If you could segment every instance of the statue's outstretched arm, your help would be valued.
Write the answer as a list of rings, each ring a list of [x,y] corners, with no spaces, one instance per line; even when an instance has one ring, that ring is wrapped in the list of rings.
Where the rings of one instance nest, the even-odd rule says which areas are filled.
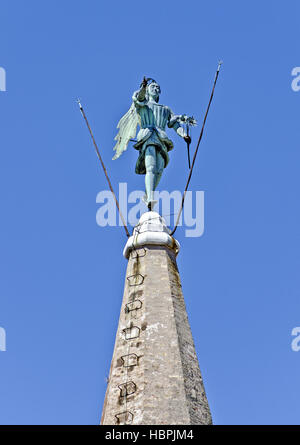
[[[145,100],[147,85],[146,86],[142,84],[142,85],[139,91],[138,90],[137,100],[141,102],[143,102]]]
[[[132,99],[135,106],[136,107],[141,107],[145,106],[147,102],[146,99],[146,89],[142,88],[139,90],[134,92]]]
[[[168,123],[168,127],[171,128],[173,128],[175,130],[177,134],[183,138],[185,138],[187,135],[184,129],[181,124],[182,116],[180,115],[175,115],[171,110]]]
[[[136,107],[137,106],[144,106],[145,104],[146,95],[147,85],[147,80],[144,76],[144,78],[140,87],[140,90],[136,91],[133,95],[133,101]]]

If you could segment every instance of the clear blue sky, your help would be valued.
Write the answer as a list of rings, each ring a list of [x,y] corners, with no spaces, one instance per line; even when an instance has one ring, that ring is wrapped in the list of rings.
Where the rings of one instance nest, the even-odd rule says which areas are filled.
[[[299,64],[299,2],[259,1],[151,1],[20,1],[1,1],[0,36],[1,45],[0,64],[7,71],[7,92],[0,92],[0,129],[1,158],[0,167],[1,237],[0,324],[7,332],[7,352],[0,352],[0,424],[99,424],[121,302],[126,263],[121,253],[126,240],[122,228],[101,228],[96,225],[96,194],[107,187],[75,100],[77,96],[81,97],[114,184],[127,181],[129,190],[142,189],[143,177],[134,176],[135,151],[130,149],[117,161],[111,161],[113,141],[118,119],[129,107],[132,93],[139,85],[144,74],[158,79],[162,89],[161,101],[178,113],[192,114],[202,121],[218,59],[222,58],[224,63],[191,185],[192,190],[205,190],[205,233],[200,239],[185,238],[183,228],[175,233],[182,246],[178,261],[190,321],[213,418],[216,424],[299,423],[300,354],[291,350],[291,329],[300,325],[299,202],[299,116],[300,94],[291,90],[291,69]],[[183,189],[186,173],[185,144],[173,135],[177,143],[160,189]]]

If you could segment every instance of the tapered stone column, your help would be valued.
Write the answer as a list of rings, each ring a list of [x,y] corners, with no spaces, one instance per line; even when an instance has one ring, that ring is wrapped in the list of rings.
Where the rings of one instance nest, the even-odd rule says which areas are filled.
[[[184,425],[211,424],[212,421],[200,371],[185,306],[176,259],[179,249],[179,243],[171,237],[164,221],[155,211],[143,214],[124,250],[124,255],[128,260],[124,294],[119,323],[101,421],[103,425],[123,424],[142,425]]]

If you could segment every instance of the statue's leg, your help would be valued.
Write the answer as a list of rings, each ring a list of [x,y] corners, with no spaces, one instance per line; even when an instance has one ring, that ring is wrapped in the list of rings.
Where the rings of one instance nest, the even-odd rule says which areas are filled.
[[[155,177],[154,190],[156,189],[159,183],[165,166],[165,162],[163,157],[159,151],[157,151],[156,156],[156,173]]]
[[[147,202],[150,203],[154,200],[154,189],[155,185],[156,167],[156,149],[154,145],[150,145],[146,147],[145,158],[145,166],[146,170],[145,179],[145,185],[147,198]]]

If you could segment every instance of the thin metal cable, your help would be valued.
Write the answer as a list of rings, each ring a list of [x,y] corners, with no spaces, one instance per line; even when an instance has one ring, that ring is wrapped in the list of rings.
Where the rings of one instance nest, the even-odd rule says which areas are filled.
[[[77,101],[82,115],[85,121],[92,139],[98,158],[100,161],[105,175],[110,189],[113,196],[119,213],[126,233],[126,235],[129,239],[130,235],[128,229],[123,216],[120,209],[119,204],[113,189],[104,164],[97,145],[93,135],[92,131],[85,113],[79,99]]]
[[[216,72],[213,86],[210,98],[208,105],[203,122],[200,134],[194,155],[188,178],[185,189],[182,199],[180,210],[178,214],[177,220],[175,226],[173,230],[170,234],[172,236],[175,232],[177,228],[179,221],[183,208],[184,203],[186,194],[191,178],[192,175],[195,162],[199,147],[203,134],[206,121],[210,107],[214,94],[215,88],[219,74],[222,62],[220,61]]]

